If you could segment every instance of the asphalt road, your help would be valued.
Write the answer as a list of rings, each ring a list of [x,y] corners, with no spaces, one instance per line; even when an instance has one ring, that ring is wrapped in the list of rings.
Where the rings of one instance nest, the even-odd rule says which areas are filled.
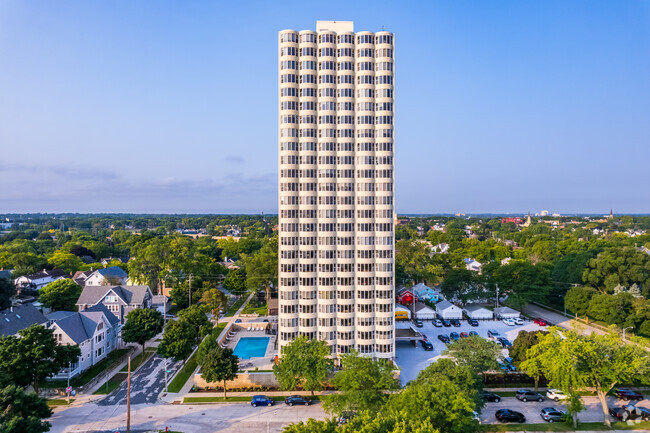
[[[131,376],[131,403],[132,405],[157,403],[159,395],[164,387],[164,359],[155,354],[144,363],[136,373]],[[127,385],[125,381],[122,385],[102,400],[97,403],[98,406],[103,406],[126,405],[126,389]],[[172,362],[168,360],[167,369],[171,371],[168,375],[168,380],[181,366],[181,362]]]

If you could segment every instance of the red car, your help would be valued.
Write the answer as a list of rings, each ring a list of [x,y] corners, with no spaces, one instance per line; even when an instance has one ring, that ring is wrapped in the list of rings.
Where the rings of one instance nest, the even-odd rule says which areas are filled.
[[[534,321],[534,323],[540,326],[547,326],[548,324],[549,323],[545,320],[541,318],[536,318],[532,321]]]

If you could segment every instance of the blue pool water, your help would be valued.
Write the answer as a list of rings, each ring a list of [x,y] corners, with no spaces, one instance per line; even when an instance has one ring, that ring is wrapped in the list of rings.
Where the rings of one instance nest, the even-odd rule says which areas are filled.
[[[238,356],[241,359],[248,359],[260,357],[264,357],[266,353],[267,348],[270,338],[268,337],[241,337],[234,350],[234,355]]]

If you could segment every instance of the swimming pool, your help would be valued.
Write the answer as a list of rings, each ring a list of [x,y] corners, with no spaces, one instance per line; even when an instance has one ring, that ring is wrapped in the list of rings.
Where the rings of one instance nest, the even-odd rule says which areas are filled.
[[[234,355],[238,356],[241,359],[248,359],[261,357],[265,356],[270,337],[241,337],[234,350]]]

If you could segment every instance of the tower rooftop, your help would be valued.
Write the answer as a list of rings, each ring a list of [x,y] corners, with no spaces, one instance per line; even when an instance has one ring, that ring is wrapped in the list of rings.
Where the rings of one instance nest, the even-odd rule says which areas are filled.
[[[354,32],[354,28],[353,21],[317,21],[317,32],[328,31],[332,31],[337,33],[350,32]]]

